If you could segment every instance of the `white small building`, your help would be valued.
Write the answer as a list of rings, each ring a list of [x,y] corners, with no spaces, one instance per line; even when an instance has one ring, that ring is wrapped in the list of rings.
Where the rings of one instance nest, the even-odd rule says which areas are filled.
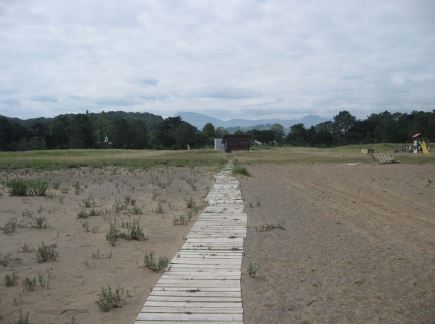
[[[225,146],[222,140],[222,138],[215,138],[214,141],[214,147],[215,151],[225,151]]]

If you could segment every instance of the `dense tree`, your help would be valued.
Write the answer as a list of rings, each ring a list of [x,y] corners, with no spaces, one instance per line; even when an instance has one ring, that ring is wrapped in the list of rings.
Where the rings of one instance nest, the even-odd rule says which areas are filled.
[[[203,133],[206,137],[211,139],[215,137],[215,128],[213,124],[212,123],[209,123],[205,124],[202,130]]]
[[[73,119],[71,125],[70,148],[91,148],[95,146],[96,140],[92,125],[88,114],[76,114]]]
[[[274,134],[274,140],[278,143],[282,143],[285,135],[284,128],[281,124],[273,124],[272,126],[272,130]]]

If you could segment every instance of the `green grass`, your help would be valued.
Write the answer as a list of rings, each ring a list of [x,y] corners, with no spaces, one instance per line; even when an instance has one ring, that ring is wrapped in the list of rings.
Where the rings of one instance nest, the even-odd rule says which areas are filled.
[[[351,145],[329,148],[292,147],[291,146],[271,147],[266,147],[258,148],[254,151],[233,151],[232,158],[245,165],[266,163],[283,164],[300,163],[298,164],[319,163],[372,163],[372,158],[370,155],[361,153],[361,148],[372,148],[378,153],[394,154],[395,158],[404,164],[414,164],[435,163],[435,151],[428,154],[394,153],[395,144],[382,143],[384,144]]]
[[[15,152],[0,152],[0,170],[9,170],[29,168],[36,169],[43,169],[47,170],[86,167],[96,167],[96,168],[109,166],[133,168],[142,168],[144,169],[157,166],[180,167],[191,167],[200,166],[218,168],[228,161],[224,154],[210,150],[193,150],[189,151],[161,150],[141,150],[105,149],[98,150],[94,149],[82,150],[73,149],[75,150],[50,150]]]
[[[250,174],[248,170],[243,166],[239,164],[235,164],[232,169],[232,173],[233,175],[237,175],[250,176]]]

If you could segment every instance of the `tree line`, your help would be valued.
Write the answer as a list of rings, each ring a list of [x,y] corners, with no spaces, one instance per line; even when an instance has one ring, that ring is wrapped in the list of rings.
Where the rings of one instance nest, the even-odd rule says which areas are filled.
[[[252,139],[264,143],[283,143],[295,146],[302,146],[325,147],[354,144],[387,143],[409,143],[413,134],[420,132],[424,138],[432,142],[435,142],[435,110],[431,112],[415,111],[408,113],[391,113],[387,111],[380,113],[369,115],[366,119],[360,120],[347,111],[341,111],[333,117],[333,120],[321,123],[311,127],[307,128],[302,124],[296,124],[290,127],[286,135],[281,125],[273,125],[270,130],[255,130],[244,132],[238,131],[237,134],[250,134]]]
[[[60,115],[53,118],[40,118],[28,120],[22,120],[0,116],[0,150],[5,151],[46,149],[91,148],[108,148],[143,149],[147,148],[160,149],[178,149],[195,148],[213,145],[213,139],[222,137],[229,132],[221,127],[215,128],[210,122],[200,130],[178,117],[169,117],[164,119],[160,116],[147,113],[103,112],[95,113]],[[435,110],[431,112],[415,111],[411,113],[391,113],[387,111],[376,114],[372,114],[365,119],[359,120],[347,111],[340,111],[332,120],[307,128],[302,124],[293,125],[287,131],[282,125],[274,124],[267,130],[236,131],[235,134],[245,134],[250,135],[252,140],[264,143],[290,144],[296,146],[309,146],[324,147],[351,144],[364,144],[385,142],[396,143],[410,142],[412,134],[419,132],[430,141],[435,141]]]

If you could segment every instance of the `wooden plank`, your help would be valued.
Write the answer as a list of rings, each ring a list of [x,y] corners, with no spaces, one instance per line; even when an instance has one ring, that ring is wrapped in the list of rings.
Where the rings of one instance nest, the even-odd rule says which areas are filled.
[[[172,307],[174,306],[168,307],[157,307],[147,306],[142,309],[140,313],[145,313],[149,312],[154,313],[211,313],[209,314],[215,313],[224,314],[222,313],[243,314],[243,307],[237,308],[226,308],[222,307],[218,309],[209,307]]]
[[[214,302],[216,303],[208,302],[204,303],[198,302],[172,302],[152,301],[147,301],[144,306],[144,307],[148,306],[163,307],[202,307],[223,308],[238,308],[243,307],[241,303],[232,302],[234,303],[230,303]]]
[[[215,297],[193,296],[156,296],[152,295],[148,297],[147,301],[153,301],[176,302],[221,302],[225,303],[232,302],[236,302],[241,303],[241,298],[235,297]]]
[[[243,314],[200,314],[202,313],[194,314],[167,313],[140,313],[137,319],[138,321],[149,320],[166,321],[164,320],[181,321],[243,321]]]
[[[214,297],[236,297],[240,298],[241,297],[241,293],[237,291],[235,292],[220,291],[216,292],[201,291],[193,290],[189,292],[185,291],[165,291],[153,290],[150,295],[151,296],[184,296],[193,296]]]

